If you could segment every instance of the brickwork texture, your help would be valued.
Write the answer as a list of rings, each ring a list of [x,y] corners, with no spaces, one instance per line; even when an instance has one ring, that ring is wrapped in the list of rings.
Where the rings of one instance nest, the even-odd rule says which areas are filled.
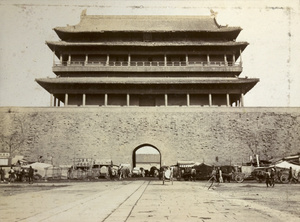
[[[0,111],[0,132],[1,136],[0,151],[4,152],[11,150],[12,155],[23,155],[27,160],[36,161],[41,155],[47,161],[52,158],[53,165],[72,164],[74,158],[112,159],[114,164],[127,163],[132,164],[134,150],[144,145],[149,145],[159,149],[161,156],[161,163],[167,165],[176,164],[178,160],[192,160],[196,162],[204,162],[210,164],[239,164],[249,161],[249,156],[253,154],[259,154],[261,159],[269,159],[298,153],[300,149],[300,108],[228,108],[218,107],[214,108],[178,107],[151,107],[147,108],[137,107],[51,107],[46,108],[2,107]]]

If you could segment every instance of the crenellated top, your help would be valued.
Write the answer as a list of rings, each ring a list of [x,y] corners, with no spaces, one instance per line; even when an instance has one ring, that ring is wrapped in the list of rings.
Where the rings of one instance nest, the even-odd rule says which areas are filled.
[[[239,27],[234,27],[220,26],[216,21],[215,16],[163,16],[121,15],[87,15],[83,11],[79,24],[71,26],[53,28],[55,31],[62,40],[70,40],[75,39],[77,40],[84,36],[85,38],[91,37],[92,39],[108,33],[112,34],[115,33],[151,33],[155,35],[159,33],[165,36],[167,34],[171,32],[173,36],[181,33],[185,33],[189,35],[198,33],[202,33],[201,37],[212,37],[221,39],[232,40],[236,38],[242,29]],[[157,36],[157,38],[162,38],[161,36]]]

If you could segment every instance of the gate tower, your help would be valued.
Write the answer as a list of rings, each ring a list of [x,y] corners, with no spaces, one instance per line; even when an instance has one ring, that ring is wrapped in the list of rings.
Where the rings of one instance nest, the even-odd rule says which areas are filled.
[[[83,10],[79,24],[73,26],[59,27],[53,28],[61,41],[47,41],[46,43],[53,52],[53,72],[57,74],[55,78],[40,78],[35,80],[51,94],[51,106],[113,106],[188,106],[225,106],[229,107],[244,106],[244,96],[260,80],[256,78],[239,78],[242,71],[242,53],[249,43],[235,41],[242,29],[238,27],[219,26],[214,16],[123,16],[87,15]]]

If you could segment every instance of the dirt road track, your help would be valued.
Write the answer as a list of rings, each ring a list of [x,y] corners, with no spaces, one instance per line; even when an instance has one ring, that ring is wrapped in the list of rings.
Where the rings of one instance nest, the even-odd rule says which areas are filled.
[[[207,190],[206,182],[189,182],[175,181],[173,185],[169,182],[162,186],[162,181],[149,181],[138,180],[134,181],[111,181],[74,183],[42,184],[27,185],[27,184],[0,185],[1,193],[0,220],[5,222],[16,221],[42,221],[46,222],[85,221],[103,221],[107,222],[116,221],[138,222],[143,221],[253,221],[300,221],[300,207],[296,204],[300,199],[300,184],[291,185],[283,184],[277,185],[273,188],[267,188],[262,184],[240,184],[234,183],[215,186],[213,190]]]

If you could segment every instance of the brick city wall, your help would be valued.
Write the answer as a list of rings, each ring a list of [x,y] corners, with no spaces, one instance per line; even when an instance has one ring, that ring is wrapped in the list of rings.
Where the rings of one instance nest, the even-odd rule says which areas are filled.
[[[35,161],[40,155],[47,161],[52,155],[54,164],[72,164],[73,158],[78,157],[101,159],[112,159],[115,164],[124,163],[132,163],[133,150],[144,144],[154,146],[161,152],[162,164],[174,164],[179,160],[191,160],[208,163],[215,164],[217,159],[219,164],[240,164],[249,160],[249,154],[259,153],[262,159],[294,154],[300,151],[300,108],[225,108],[167,107],[152,108],[130,107],[72,107],[34,108],[0,107],[0,135],[1,133],[0,151],[8,150],[9,144],[12,149],[13,155],[24,155],[27,159]]]

